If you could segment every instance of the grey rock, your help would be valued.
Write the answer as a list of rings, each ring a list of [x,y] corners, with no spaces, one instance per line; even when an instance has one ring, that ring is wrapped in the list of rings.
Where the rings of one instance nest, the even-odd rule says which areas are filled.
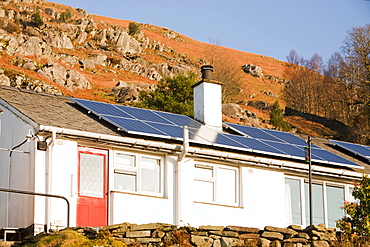
[[[4,74],[0,74],[0,85],[11,86],[11,82],[9,78],[10,77],[5,76]]]
[[[261,235],[261,237],[271,240],[282,240],[284,239],[284,235],[280,233],[276,232],[264,231]]]
[[[259,238],[257,244],[258,247],[269,247],[271,242],[271,241],[265,238]]]
[[[222,231],[224,230],[224,226],[217,226],[205,225],[203,226],[199,226],[198,229],[202,231]]]
[[[200,236],[195,235],[191,235],[191,242],[197,246],[208,247],[212,247],[213,245],[214,240],[212,238]]]
[[[220,239],[221,245],[223,247],[232,247],[241,246],[241,241],[239,239],[223,237]]]
[[[88,35],[84,30],[83,32],[82,32],[78,35],[76,39],[76,43],[80,44],[84,43]]]
[[[329,247],[330,245],[328,242],[324,241],[312,241],[312,247]]]
[[[138,238],[149,237],[151,236],[151,232],[150,230],[138,231],[134,230],[136,231],[130,231],[126,232],[126,237],[131,238]]]
[[[247,65],[243,65],[242,68],[244,72],[251,75],[255,77],[263,78],[263,73],[261,68],[253,64],[245,64]]]

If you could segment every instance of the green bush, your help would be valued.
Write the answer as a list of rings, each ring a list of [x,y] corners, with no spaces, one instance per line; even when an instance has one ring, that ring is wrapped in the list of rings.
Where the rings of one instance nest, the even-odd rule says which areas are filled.
[[[140,102],[134,106],[150,109],[163,111],[186,115],[191,117],[193,114],[193,91],[191,86],[197,82],[197,77],[195,73],[190,73],[187,75],[183,75],[181,74],[173,78],[169,77],[165,77],[159,82],[157,87],[154,91],[150,92],[144,92],[144,91],[140,93]]]
[[[31,15],[31,19],[35,26],[38,27],[42,26],[44,23],[41,15],[39,9],[37,12]]]
[[[278,101],[276,101],[273,105],[270,114],[270,124],[276,127],[276,129],[284,131],[290,131],[291,129],[290,125],[283,119],[283,110],[281,109]]]
[[[61,13],[58,19],[58,22],[61,23],[67,23],[71,22],[73,15],[69,9],[68,8],[65,12]]]
[[[131,22],[130,21],[128,28],[128,34],[132,36],[133,36],[139,33],[140,31],[139,25],[137,23]]]
[[[370,179],[366,174],[359,183],[359,184],[354,187],[352,194],[356,201],[357,202],[346,202],[343,208],[344,208],[346,215],[341,219],[337,223],[337,227],[344,232],[344,233],[350,240],[354,240],[361,239],[366,237],[368,239],[370,236]]]

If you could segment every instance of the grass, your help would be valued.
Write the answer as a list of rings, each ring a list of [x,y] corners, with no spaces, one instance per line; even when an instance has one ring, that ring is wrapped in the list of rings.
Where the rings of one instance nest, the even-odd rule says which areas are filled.
[[[82,246],[87,247],[100,246],[123,247],[127,246],[123,242],[116,240],[108,234],[104,232],[99,233],[96,239],[90,239],[84,236],[73,230],[66,229],[61,231],[56,232],[49,235],[42,236],[38,242],[34,243],[27,243],[20,245],[26,247],[78,247]]]

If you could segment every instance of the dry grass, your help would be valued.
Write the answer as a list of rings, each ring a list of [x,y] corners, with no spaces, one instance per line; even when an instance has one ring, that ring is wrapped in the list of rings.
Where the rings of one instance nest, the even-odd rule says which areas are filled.
[[[121,247],[125,247],[126,245],[120,241],[118,241],[113,238],[109,236],[105,236],[104,234],[100,234],[96,239],[90,239],[86,237],[81,235],[73,230],[62,230],[64,231],[59,231],[55,233],[41,237],[40,240],[35,243],[28,243],[21,246],[28,247],[83,247],[104,246]]]

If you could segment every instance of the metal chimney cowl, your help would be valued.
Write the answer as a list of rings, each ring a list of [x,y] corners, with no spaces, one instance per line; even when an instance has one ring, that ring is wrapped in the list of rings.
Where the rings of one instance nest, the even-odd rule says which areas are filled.
[[[213,70],[213,66],[211,65],[205,65],[201,67],[202,79],[206,79],[210,80],[214,79],[212,77]]]

